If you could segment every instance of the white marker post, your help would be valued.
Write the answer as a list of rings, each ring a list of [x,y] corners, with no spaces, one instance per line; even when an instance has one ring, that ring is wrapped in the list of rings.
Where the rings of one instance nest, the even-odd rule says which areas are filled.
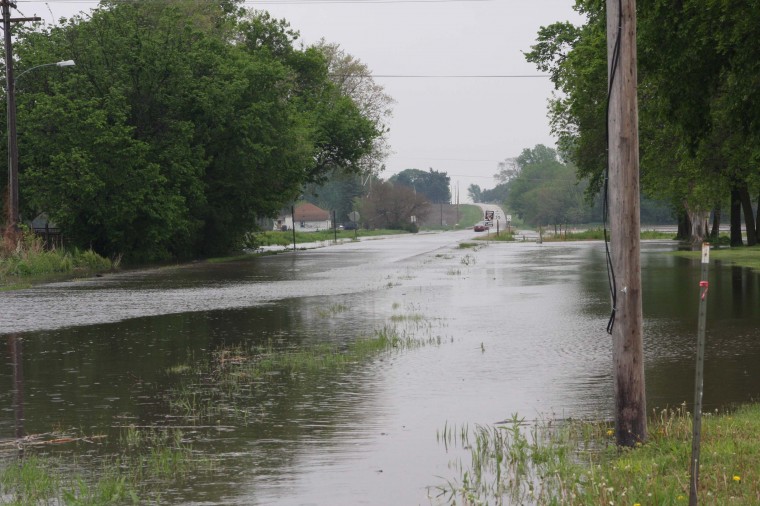
[[[703,243],[702,250],[700,292],[700,302],[698,318],[698,328],[697,357],[695,379],[694,414],[693,425],[692,452],[690,471],[690,492],[689,505],[694,506],[698,505],[697,493],[698,489],[702,410],[702,405],[704,374],[705,329],[706,311],[706,302],[709,284],[707,279],[709,259],[709,243]]]

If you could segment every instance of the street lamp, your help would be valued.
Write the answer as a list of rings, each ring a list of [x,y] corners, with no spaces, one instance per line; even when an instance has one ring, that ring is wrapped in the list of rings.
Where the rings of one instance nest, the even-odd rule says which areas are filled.
[[[8,138],[8,207],[7,230],[11,231],[16,229],[19,221],[19,202],[18,179],[18,153],[16,123],[16,113],[15,86],[18,79],[25,74],[35,69],[50,66],[67,67],[76,65],[74,60],[66,60],[57,62],[37,65],[25,70],[14,78],[12,70],[12,65],[9,64],[6,70],[7,106]]]
[[[37,65],[25,70],[16,76],[14,80],[14,89],[15,87],[15,82],[17,82],[20,77],[27,73],[31,71],[42,67],[53,66],[64,67],[75,66],[76,64],[74,60],[65,60],[53,63],[49,63]]]

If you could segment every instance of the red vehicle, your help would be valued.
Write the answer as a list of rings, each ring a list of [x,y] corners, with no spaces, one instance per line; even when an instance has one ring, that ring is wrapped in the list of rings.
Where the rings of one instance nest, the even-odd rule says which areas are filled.
[[[485,231],[489,228],[488,227],[484,222],[480,222],[476,224],[475,225],[473,229],[476,232],[480,232]]]

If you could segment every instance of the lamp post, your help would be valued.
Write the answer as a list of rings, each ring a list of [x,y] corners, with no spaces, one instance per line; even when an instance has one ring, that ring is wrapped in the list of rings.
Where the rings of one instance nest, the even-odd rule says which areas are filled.
[[[65,60],[57,62],[37,65],[25,70],[14,78],[12,64],[7,64],[6,77],[7,111],[8,135],[8,207],[7,230],[11,231],[17,228],[19,220],[19,201],[18,178],[18,153],[16,123],[16,113],[15,86],[18,79],[25,74],[35,69],[50,66],[66,67],[75,65],[74,60]]]

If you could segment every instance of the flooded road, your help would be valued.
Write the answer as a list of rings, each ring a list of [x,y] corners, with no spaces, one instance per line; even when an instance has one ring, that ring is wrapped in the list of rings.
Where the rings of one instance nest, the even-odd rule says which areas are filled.
[[[449,465],[452,456],[436,441],[436,432],[446,425],[491,424],[517,413],[529,419],[545,416],[609,419],[613,406],[611,343],[605,331],[609,311],[603,243],[504,243],[459,249],[472,231],[393,237],[225,263],[203,263],[40,286],[25,290],[0,293],[0,332],[9,344],[3,350],[0,437],[73,429],[85,434],[110,434],[124,426],[182,425],[195,450],[216,462],[213,470],[165,492],[164,504],[412,505],[435,503],[433,487],[456,475]],[[221,349],[254,344],[300,348],[322,343],[346,344],[391,326],[428,344],[387,353],[340,370],[319,370],[265,387],[257,386],[234,393],[234,413],[221,410],[212,423],[191,423],[177,416],[178,370],[212,362]],[[649,409],[691,402],[698,301],[699,263],[667,255],[676,245],[651,241],[642,247],[647,395]],[[704,409],[709,410],[758,397],[760,390],[760,276],[747,270],[712,264],[710,274]]]

